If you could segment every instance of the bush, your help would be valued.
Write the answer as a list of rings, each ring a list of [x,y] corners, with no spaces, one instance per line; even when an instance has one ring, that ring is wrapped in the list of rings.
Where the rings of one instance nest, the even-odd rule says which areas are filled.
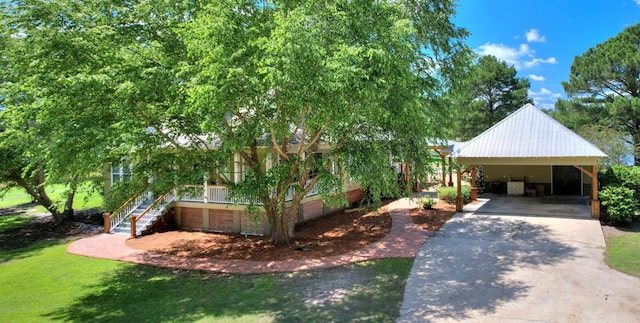
[[[636,216],[636,211],[638,208],[638,201],[635,199],[633,190],[626,187],[608,186],[601,190],[599,194],[605,215],[603,217],[603,222],[616,225],[619,224],[628,224],[633,221]]]
[[[634,196],[636,200],[640,200],[640,167],[634,166],[629,166],[615,165],[608,168],[600,173],[600,183],[603,188],[608,186],[615,187],[624,187],[634,191]]]
[[[599,195],[602,202],[603,210],[602,222],[615,225],[620,224],[627,224],[638,218],[636,212],[640,206],[639,202],[640,200],[640,167],[630,166],[615,165],[604,170],[599,174],[600,182],[603,187]]]
[[[435,202],[431,197],[427,196],[426,197],[420,198],[419,203],[422,204],[425,209],[431,209],[435,203]]]
[[[457,187],[442,187],[437,191],[438,195],[438,198],[445,201],[450,204],[455,204],[456,200],[457,192]],[[471,191],[470,186],[462,186],[461,189],[465,205],[471,201]]]

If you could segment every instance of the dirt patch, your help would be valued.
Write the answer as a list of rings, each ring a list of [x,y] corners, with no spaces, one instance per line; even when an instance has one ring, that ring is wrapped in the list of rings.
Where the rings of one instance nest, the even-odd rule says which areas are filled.
[[[293,259],[311,259],[342,254],[359,249],[377,241],[389,234],[392,226],[392,219],[386,205],[376,211],[353,209],[335,213],[296,226],[296,237],[291,245],[281,246],[273,246],[267,237],[261,237],[205,232],[174,231],[158,233],[127,240],[127,246],[138,249],[184,257],[223,259],[239,259],[259,261],[269,261]],[[434,210],[411,209],[410,214],[414,223],[424,230],[436,231],[455,214],[455,207],[444,202],[434,205]]]
[[[438,201],[431,210],[425,210],[422,208],[411,209],[409,213],[414,224],[424,230],[435,231],[439,230],[451,217],[456,214],[456,207],[443,201]]]
[[[133,248],[185,257],[223,259],[239,259],[259,261],[265,261],[295,259],[310,259],[341,254],[364,247],[381,239],[389,233],[392,225],[392,220],[386,204],[392,201],[386,201],[385,205],[375,212],[368,208],[351,209],[338,212],[297,225],[293,243],[283,246],[275,246],[271,244],[268,237],[248,236],[237,234],[202,232],[174,231],[158,233],[127,240],[126,245]]]
[[[606,225],[602,225],[602,228],[605,238],[616,237],[622,236],[634,233],[640,232],[640,221],[635,221],[627,226],[621,226],[619,227]]]

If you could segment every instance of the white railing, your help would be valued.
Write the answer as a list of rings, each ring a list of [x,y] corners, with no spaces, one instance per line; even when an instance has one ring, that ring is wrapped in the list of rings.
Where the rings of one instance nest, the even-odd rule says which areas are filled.
[[[229,204],[249,204],[249,199],[242,199],[238,201],[229,196],[229,190],[226,186],[214,185],[212,186],[207,186],[207,191],[204,195],[204,186],[188,186],[180,199],[181,201],[206,203]],[[294,189],[292,185],[289,189],[285,198],[287,202],[293,200],[294,193]],[[318,187],[317,185],[309,191],[304,197],[308,197],[318,195]]]
[[[150,223],[158,217],[162,215],[161,213],[165,211],[170,204],[176,200],[176,196],[171,192],[162,196],[156,200],[141,214],[136,219],[136,234],[139,235],[142,231],[146,230]]]
[[[143,193],[129,200],[113,213],[110,220],[110,226],[111,230],[115,229],[123,220],[128,220],[130,215],[135,210],[147,200],[150,198],[149,193]]]

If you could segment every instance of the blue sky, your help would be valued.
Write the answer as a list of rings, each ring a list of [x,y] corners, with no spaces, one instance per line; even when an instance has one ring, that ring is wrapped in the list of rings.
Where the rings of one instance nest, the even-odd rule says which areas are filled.
[[[575,56],[579,56],[589,49],[621,32],[625,27],[640,23],[640,0],[458,0],[457,16],[452,21],[458,26],[467,29],[471,34],[467,39],[467,44],[479,55],[493,55],[505,61],[517,69],[519,77],[526,77],[530,79],[531,85],[529,94],[538,108],[552,108],[558,97],[567,98],[560,82],[568,80],[570,68]]]

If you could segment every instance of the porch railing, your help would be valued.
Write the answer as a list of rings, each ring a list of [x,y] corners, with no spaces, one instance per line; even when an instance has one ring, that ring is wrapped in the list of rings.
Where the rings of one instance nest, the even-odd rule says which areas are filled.
[[[110,218],[110,228],[112,229],[117,227],[123,220],[128,219],[133,212],[135,210],[147,200],[150,198],[150,194],[146,193],[142,193],[144,194],[137,195],[133,197],[126,202],[119,208],[113,212]]]
[[[207,186],[206,193],[204,190],[204,186],[200,185],[186,186],[185,190],[180,198],[181,201],[206,203],[229,204],[236,204],[236,201],[230,196],[228,187],[219,185]],[[308,197],[318,195],[318,186],[314,186],[304,197]],[[294,188],[290,187],[285,199],[287,201],[293,200],[294,192]],[[237,202],[237,204],[244,204],[242,205],[250,204],[248,199],[242,199]]]
[[[171,192],[159,197],[146,209],[138,216],[133,220],[131,228],[131,235],[135,237],[136,236],[146,229],[147,229],[151,222],[153,221],[165,211],[170,204],[176,200],[176,196]]]

